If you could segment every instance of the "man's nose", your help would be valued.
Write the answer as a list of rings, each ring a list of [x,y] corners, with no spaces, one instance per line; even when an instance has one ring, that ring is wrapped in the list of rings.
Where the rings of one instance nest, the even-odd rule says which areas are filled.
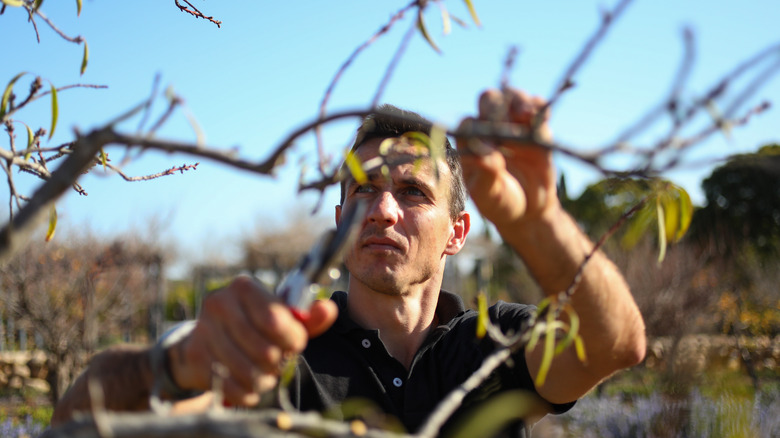
[[[399,210],[399,206],[397,201],[391,193],[387,191],[383,191],[378,193],[378,194],[370,205],[366,216],[368,221],[374,223],[380,223],[393,224],[398,220]]]

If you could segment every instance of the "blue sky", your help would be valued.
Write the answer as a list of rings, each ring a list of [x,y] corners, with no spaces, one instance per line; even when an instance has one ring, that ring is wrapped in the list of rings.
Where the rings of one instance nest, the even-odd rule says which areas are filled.
[[[19,9],[9,7],[0,19],[0,33],[4,42],[0,81],[4,84],[22,70],[38,75],[59,87],[76,83],[109,85],[105,90],[75,89],[60,93],[60,121],[50,146],[70,141],[74,126],[84,131],[100,126],[148,97],[156,74],[182,97],[205,133],[208,146],[237,149],[244,158],[262,159],[292,130],[316,117],[321,99],[334,74],[352,51],[409,1],[271,2],[194,1],[196,7],[222,21],[222,28],[178,11],[173,2],[146,1],[116,2],[86,0],[80,17],[76,17],[76,2],[44,1],[43,11],[69,36],[82,35],[89,43],[90,59],[86,74],[79,76],[82,47],[64,41],[38,19],[41,43]],[[696,35],[696,62],[684,97],[698,97],[735,64],[780,40],[776,24],[780,14],[780,4],[768,1],[638,0],[632,4],[576,78],[578,85],[557,104],[551,123],[557,139],[584,152],[606,144],[666,94],[682,57],[682,27],[688,25]],[[188,262],[235,257],[241,235],[263,228],[283,227],[291,215],[307,214],[317,200],[316,195],[298,195],[296,185],[302,164],[315,165],[314,144],[310,136],[303,137],[276,178],[261,177],[190,157],[146,152],[125,168],[132,175],[156,172],[177,165],[201,161],[197,171],[146,182],[128,183],[115,176],[88,175],[80,181],[90,196],[66,195],[58,205],[62,235],[88,230],[106,238],[132,230],[145,230],[151,219],[160,225],[160,240],[177,243]],[[452,13],[470,24],[466,29],[456,26],[444,37],[436,7],[431,8],[425,18],[443,54],[436,54],[419,35],[414,36],[381,99],[419,112],[451,128],[474,111],[480,91],[498,85],[508,49],[516,45],[520,50],[510,84],[548,97],[572,58],[599,24],[599,11],[616,3],[590,0],[512,1],[473,1],[483,26],[474,27],[462,1],[442,2]],[[335,89],[329,107],[331,111],[367,108],[389,63],[413,16],[408,13],[389,33],[357,58]],[[691,158],[716,157],[755,150],[761,144],[780,141],[778,109],[772,108],[726,138],[720,134],[696,149]],[[581,164],[560,158],[559,165],[575,195],[599,176]],[[329,153],[337,157],[349,141],[356,123],[349,121],[328,128],[325,138]],[[712,168],[699,167],[666,175],[689,189],[695,201],[701,202],[700,181]],[[158,133],[162,137],[194,142],[195,135],[181,112]],[[48,101],[41,101],[16,117],[35,127],[49,125]],[[780,80],[773,76],[745,106],[749,107],[765,99],[780,105]],[[329,225],[338,194],[335,188],[326,193],[322,214]],[[19,189],[31,193],[37,182],[19,177]],[[17,95],[24,94],[32,75],[17,83]],[[123,158],[121,149],[107,150],[115,163]],[[639,139],[650,142],[659,135],[656,130]],[[138,121],[120,126],[132,133]],[[0,195],[1,208],[7,209],[7,196]]]

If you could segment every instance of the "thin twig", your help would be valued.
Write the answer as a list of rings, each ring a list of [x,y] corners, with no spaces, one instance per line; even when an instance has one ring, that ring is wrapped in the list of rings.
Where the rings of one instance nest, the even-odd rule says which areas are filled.
[[[216,20],[213,16],[206,16],[199,10],[195,7],[187,0],[183,0],[191,9],[185,6],[182,6],[179,2],[179,0],[175,0],[176,6],[182,11],[190,14],[198,18],[202,18],[215,24],[219,28],[221,28],[222,21]]]

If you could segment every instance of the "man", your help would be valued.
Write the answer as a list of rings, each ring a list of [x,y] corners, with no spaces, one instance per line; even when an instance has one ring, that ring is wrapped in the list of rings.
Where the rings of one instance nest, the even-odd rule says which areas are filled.
[[[152,385],[164,380],[163,394],[178,401],[182,409],[195,409],[208,395],[192,397],[211,388],[217,362],[225,400],[235,406],[253,406],[277,383],[281,366],[291,354],[304,352],[289,390],[292,403],[301,410],[328,409],[350,398],[367,398],[400,421],[413,433],[442,398],[478,368],[495,346],[490,340],[474,341],[475,312],[464,312],[459,298],[440,290],[446,258],[462,249],[470,228],[470,215],[464,211],[463,181],[480,212],[494,223],[499,233],[520,255],[547,296],[566,290],[594,247],[559,203],[550,151],[534,144],[491,144],[471,138],[458,139],[461,159],[448,147],[447,158],[419,159],[419,151],[403,144],[388,148],[386,140],[410,131],[427,130],[425,121],[404,126],[374,115],[363,122],[353,149],[362,163],[383,155],[389,171],[370,170],[367,183],[348,177],[342,185],[342,200],[336,208],[336,223],[344,210],[360,200],[369,206],[357,238],[344,257],[349,274],[348,293],[336,293],[332,300],[315,302],[306,317],[297,319],[278,299],[252,280],[243,277],[204,300],[202,313],[189,333],[172,343],[151,366],[148,350],[112,350],[99,355],[55,409],[53,424],[69,418],[73,411],[89,408],[87,382],[91,379],[101,383],[108,409],[127,410],[147,409]],[[486,383],[485,395],[497,390],[524,389],[538,393],[556,411],[563,411],[609,374],[642,361],[645,351],[644,322],[622,277],[612,263],[598,250],[589,259],[570,302],[580,317],[580,331],[589,360],[580,362],[572,346],[555,358],[543,385],[536,387],[532,381],[541,367],[543,344],[530,351],[521,350]],[[545,102],[517,90],[484,92],[479,101],[479,119],[502,123],[509,130],[539,124],[539,134],[548,142],[547,114],[538,114]],[[519,329],[532,313],[532,307],[498,302],[489,314],[504,329]],[[415,114],[400,112],[401,118],[414,122]],[[463,133],[475,122],[469,118],[462,123]]]

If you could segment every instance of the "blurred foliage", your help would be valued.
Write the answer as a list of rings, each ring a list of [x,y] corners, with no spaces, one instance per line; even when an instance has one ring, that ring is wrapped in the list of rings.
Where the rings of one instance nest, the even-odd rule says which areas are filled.
[[[736,156],[715,170],[702,184],[708,204],[696,213],[692,227],[692,235],[702,241],[708,241],[723,256],[732,257],[737,253],[745,250],[746,246],[752,247],[760,256],[775,260],[780,254],[780,144],[771,144],[762,147],[755,153]]]

